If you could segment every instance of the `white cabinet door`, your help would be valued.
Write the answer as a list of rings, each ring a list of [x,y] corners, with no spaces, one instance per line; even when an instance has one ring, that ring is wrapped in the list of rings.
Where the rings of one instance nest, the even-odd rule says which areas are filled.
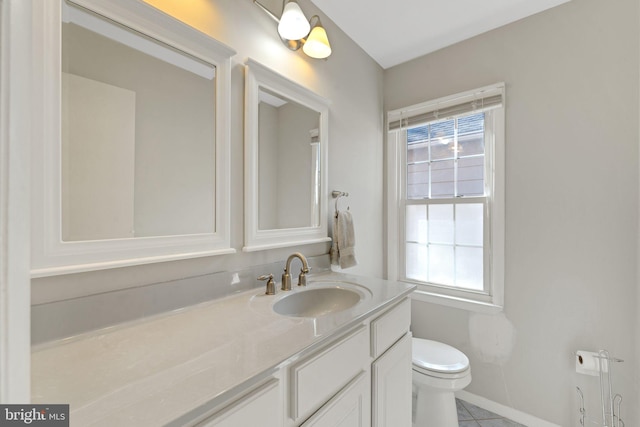
[[[370,427],[370,376],[368,371],[364,371],[352,381],[339,393],[335,396],[300,427]]]
[[[412,338],[411,333],[406,333],[397,343],[388,350],[377,360],[372,364],[372,427],[411,427],[412,381]]]
[[[253,426],[268,427],[281,427],[283,424],[283,412],[281,392],[278,380],[274,379],[265,384],[227,407],[210,418],[198,424],[198,427],[249,427]]]

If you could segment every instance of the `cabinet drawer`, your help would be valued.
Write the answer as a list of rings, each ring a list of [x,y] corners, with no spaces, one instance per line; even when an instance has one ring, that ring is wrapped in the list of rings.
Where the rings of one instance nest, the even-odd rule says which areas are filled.
[[[199,423],[196,427],[227,427],[250,426],[278,427],[282,425],[282,414],[281,395],[278,379],[273,379],[265,384],[236,401],[214,415]]]
[[[376,358],[386,351],[392,345],[409,330],[411,319],[411,305],[409,297],[405,299],[393,307],[371,322],[371,353],[373,358]]]
[[[355,331],[328,348],[317,353],[291,368],[291,417],[296,421],[301,417],[309,415],[333,396],[365,368],[369,360],[368,356],[369,340],[366,326],[362,326]]]

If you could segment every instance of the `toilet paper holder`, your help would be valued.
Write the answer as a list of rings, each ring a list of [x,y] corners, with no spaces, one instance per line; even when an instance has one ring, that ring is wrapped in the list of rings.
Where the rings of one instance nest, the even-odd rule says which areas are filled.
[[[588,416],[586,411],[584,395],[580,387],[575,387],[580,400],[580,405],[579,409],[581,426],[586,427],[585,422],[589,421],[590,423],[604,427],[625,427],[624,421],[620,418],[622,398],[620,394],[613,394],[612,373],[613,364],[623,362],[623,360],[611,356],[607,350],[601,350],[596,353],[594,352],[579,351],[575,353],[576,363],[576,372],[590,375],[596,375],[599,377],[601,408],[601,421],[592,418]],[[596,374],[592,373],[595,369]]]

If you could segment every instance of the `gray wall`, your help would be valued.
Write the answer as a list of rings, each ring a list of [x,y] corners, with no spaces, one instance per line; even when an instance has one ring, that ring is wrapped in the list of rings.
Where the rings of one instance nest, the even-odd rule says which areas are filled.
[[[569,3],[385,71],[384,90],[385,109],[389,110],[502,81],[506,84],[506,222],[505,320],[497,322],[460,310],[414,301],[412,330],[416,336],[434,338],[459,347],[470,356],[473,380],[467,391],[563,426],[577,425],[575,385],[587,383],[575,374],[573,351],[608,349],[611,354],[626,360],[619,368],[615,386],[625,399],[623,414],[627,425],[640,425],[637,409],[639,384],[637,368],[638,286],[636,273],[638,234],[638,136],[639,42],[638,1],[621,0],[614,3],[597,0],[574,0]],[[473,344],[478,324],[496,325],[496,345],[507,349],[507,358],[492,361]],[[508,352],[511,336],[498,326],[510,322],[516,330],[513,349]]]

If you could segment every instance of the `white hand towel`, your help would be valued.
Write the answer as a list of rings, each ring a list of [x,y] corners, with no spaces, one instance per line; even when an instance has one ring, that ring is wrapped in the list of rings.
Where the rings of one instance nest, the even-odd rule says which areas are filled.
[[[339,264],[341,268],[348,268],[357,265],[354,248],[355,246],[355,237],[353,221],[351,214],[348,210],[339,212],[334,216],[333,229],[333,244],[330,252],[331,264]]]

